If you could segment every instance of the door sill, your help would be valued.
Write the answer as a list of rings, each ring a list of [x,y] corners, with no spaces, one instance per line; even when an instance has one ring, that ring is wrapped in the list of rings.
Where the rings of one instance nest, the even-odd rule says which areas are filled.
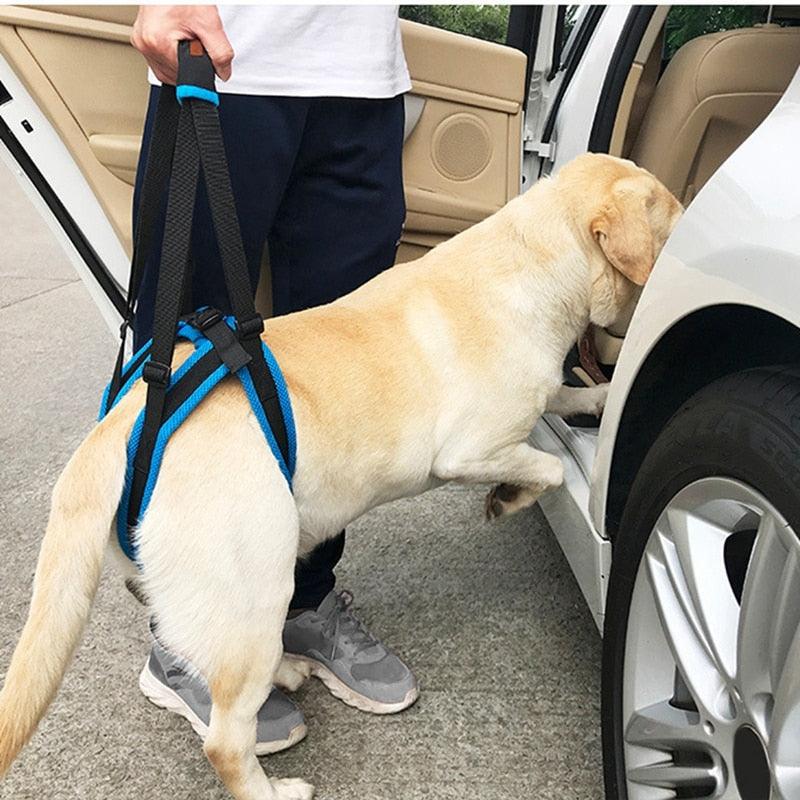
[[[530,441],[533,446],[558,457],[564,465],[564,482],[558,489],[548,492],[540,498],[539,504],[553,531],[576,579],[599,631],[602,632],[607,584],[611,561],[611,543],[598,534],[589,516],[589,502],[592,466],[597,445],[597,429],[571,427],[559,417],[545,415],[537,424],[531,434]]]

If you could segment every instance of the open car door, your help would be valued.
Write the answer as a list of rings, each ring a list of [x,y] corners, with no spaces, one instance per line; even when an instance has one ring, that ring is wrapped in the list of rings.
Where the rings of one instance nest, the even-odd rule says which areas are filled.
[[[148,93],[145,63],[128,42],[137,6],[59,6],[0,6],[0,153],[26,188],[62,242],[109,324],[117,329],[129,268],[133,184]],[[401,29],[414,88],[406,100],[406,134],[404,160],[407,219],[397,260],[415,259],[437,244],[494,212],[520,191],[524,100],[526,93],[526,56],[521,50],[403,20]],[[539,32],[537,7],[527,8],[528,38]]]
[[[407,137],[403,154],[407,217],[398,260],[403,261],[418,257],[431,247],[488,216],[519,193],[523,98],[525,93],[526,56],[513,48],[410,22],[403,22],[403,39],[413,87],[407,103]]]

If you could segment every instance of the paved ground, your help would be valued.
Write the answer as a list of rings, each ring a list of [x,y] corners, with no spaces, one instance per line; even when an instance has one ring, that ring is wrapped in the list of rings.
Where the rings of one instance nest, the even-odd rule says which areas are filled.
[[[309,725],[309,738],[290,752],[263,761],[278,776],[302,775],[314,781],[323,800],[441,799],[488,800],[600,800],[599,640],[560,550],[538,509],[490,526],[481,520],[482,491],[448,488],[382,508],[353,525],[338,581],[353,590],[362,616],[414,665],[422,685],[422,697],[413,709],[392,718],[371,717],[343,706],[314,681],[297,693]],[[68,457],[91,426],[114,353],[114,343],[87,294],[31,205],[0,163],[0,636],[0,673],[4,673],[26,612],[35,557],[46,520],[50,490]],[[186,723],[147,704],[135,683],[147,649],[146,619],[110,570],[106,572],[85,640],[47,718],[0,788],[0,797],[17,800],[144,800],[214,800],[226,797]]]

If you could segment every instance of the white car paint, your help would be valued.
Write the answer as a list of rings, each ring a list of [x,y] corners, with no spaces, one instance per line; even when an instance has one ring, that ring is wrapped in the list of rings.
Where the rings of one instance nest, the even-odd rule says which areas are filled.
[[[606,8],[593,33],[589,44],[581,60],[580,66],[574,75],[565,93],[555,121],[552,138],[555,143],[555,161],[545,165],[545,173],[554,172],[577,156],[587,151],[589,138],[606,74],[618,41],[632,7],[628,5],[614,5]]]
[[[547,416],[536,426],[530,438],[533,445],[560,458],[565,465],[565,478],[562,487],[542,497],[539,503],[564,553],[599,630],[603,627],[606,590],[611,564],[611,544],[595,525],[589,511],[592,488],[592,469],[597,443],[597,430],[571,428],[559,418]],[[566,90],[554,121],[551,152],[549,159],[539,159],[532,153],[526,156],[525,174],[538,171],[540,165],[544,175],[555,171],[578,155],[587,152],[590,133],[606,73],[632,7],[628,5],[608,6],[596,25],[579,65]],[[528,115],[535,113],[539,126],[531,136],[537,139],[541,134],[541,125],[549,114],[529,107]],[[549,105],[554,96],[548,94],[542,101]],[[552,30],[542,31],[542,36],[551,37]]]
[[[57,133],[4,58],[0,55],[0,81],[8,90],[13,99],[0,105],[0,116],[28,154],[119,286],[126,286],[130,267],[129,260],[119,239],[100,203]],[[37,190],[1,141],[0,156],[12,172],[56,237],[99,308],[104,319],[114,333],[118,330],[121,319],[114,306],[93,277],[86,264]],[[27,121],[32,129],[29,133],[23,128],[22,121]]]
[[[596,450],[597,430],[571,428],[560,418],[548,415],[538,422],[530,438],[532,445],[558,457],[564,465],[564,481],[561,487],[542,496],[538,501],[564,553],[599,630],[603,628],[606,591],[611,564],[611,542],[600,536],[589,514],[589,504],[592,485],[591,470]]]
[[[541,139],[562,82],[566,77],[563,69],[548,82],[544,76],[549,71],[552,58],[552,40],[556,30],[556,7],[543,7],[539,39],[532,74],[524,126],[526,151],[523,155],[523,178],[527,186],[532,185],[540,174],[550,174],[579,154],[586,152],[599,97],[606,73],[632,5],[608,6],[596,25],[576,71],[564,92],[548,143],[542,147]],[[588,14],[579,18],[577,25],[587,24]],[[542,148],[546,153],[546,157],[541,155]]]
[[[800,328],[800,124],[800,70],[775,109],[700,191],[668,241],[641,296],[617,364],[599,434],[594,478],[590,502],[590,516],[598,533],[605,533],[605,506],[613,448],[626,398],[643,362],[664,333],[680,319],[701,308],[723,304],[738,304],[768,311]]]
[[[569,563],[600,632],[603,627],[606,591],[611,564],[611,544],[607,537],[605,516],[614,447],[627,397],[642,364],[664,333],[683,317],[701,308],[730,303],[762,309],[800,327],[800,193],[798,187],[800,164],[800,72],[770,115],[728,160],[697,195],[668,242],[641,297],[621,351],[599,432],[572,428],[559,419],[545,417],[532,433],[532,444],[561,458],[566,465],[564,486],[539,501]],[[607,8],[558,111],[554,170],[586,150],[599,95],[612,52],[632,6]]]

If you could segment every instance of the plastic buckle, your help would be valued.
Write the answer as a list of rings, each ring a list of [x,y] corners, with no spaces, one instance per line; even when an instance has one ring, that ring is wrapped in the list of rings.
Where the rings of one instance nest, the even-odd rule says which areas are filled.
[[[171,366],[150,360],[146,362],[143,368],[142,375],[143,380],[148,384],[153,384],[162,387],[167,387],[169,383],[171,375]]]
[[[210,308],[206,308],[194,316],[193,323],[196,328],[201,331],[207,330],[214,325],[222,321],[223,321],[223,315],[216,309]]]
[[[260,336],[264,328],[264,322],[263,318],[259,313],[254,316],[244,320],[237,320],[237,328],[240,339],[249,339]]]

